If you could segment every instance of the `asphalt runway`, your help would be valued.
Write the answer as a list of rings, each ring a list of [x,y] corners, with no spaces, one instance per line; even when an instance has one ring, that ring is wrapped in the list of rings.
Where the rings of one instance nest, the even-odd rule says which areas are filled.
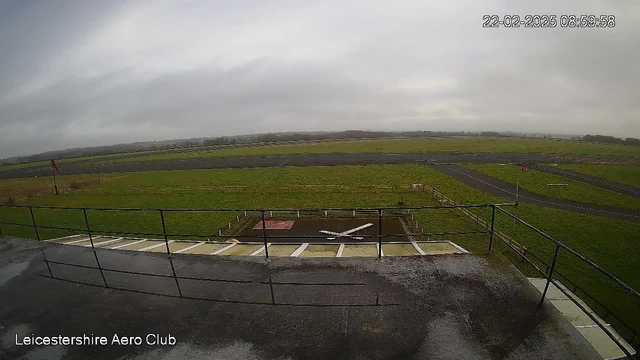
[[[519,202],[557,209],[566,210],[579,213],[635,222],[640,222],[640,211],[600,206],[587,203],[578,202],[549,197],[535,193],[520,189],[518,199]],[[498,197],[504,198],[511,201],[515,201],[516,191],[516,186],[497,179],[479,172],[456,165],[449,165],[431,164],[429,166],[474,188]]]
[[[289,166],[327,166],[350,165],[399,164],[432,162],[443,163],[513,163],[517,162],[538,163],[556,162],[557,163],[570,162],[572,158],[560,155],[542,154],[484,153],[364,153],[360,154],[323,154],[301,155],[263,156],[197,158],[176,160],[162,160],[99,164],[91,164],[78,161],[74,162],[61,164],[63,174],[121,173],[147,171],[206,169],[237,168],[276,167]],[[46,165],[37,167],[0,171],[0,178],[18,178],[51,175],[51,168]],[[587,155],[584,159],[597,159]]]

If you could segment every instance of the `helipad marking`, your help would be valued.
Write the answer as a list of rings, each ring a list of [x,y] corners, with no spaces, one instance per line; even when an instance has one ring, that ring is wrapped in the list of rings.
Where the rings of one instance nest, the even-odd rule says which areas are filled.
[[[450,241],[448,241],[448,243],[456,248],[462,252],[466,254],[470,253],[469,252],[460,246]]]
[[[421,255],[426,255],[426,253],[419,247],[415,241],[413,241],[411,242],[414,247],[418,252]]]
[[[263,246],[261,247],[249,255],[250,256],[255,256],[259,254],[265,250],[265,247]],[[271,246],[271,243],[268,243],[267,246],[267,248]]]
[[[152,245],[141,249],[136,250],[138,251],[145,251],[159,247],[164,245],[173,243],[174,241],[175,240],[171,240],[167,242],[162,242],[159,244]]]
[[[109,240],[97,243],[94,243],[94,246],[98,246],[101,245],[115,242],[120,240],[123,238],[117,238],[115,239]],[[87,246],[91,246],[89,245],[84,245]]]
[[[337,257],[342,257],[343,252],[345,247],[345,244],[343,243],[341,243],[337,253],[336,256]]]
[[[309,245],[309,243],[305,243],[301,245],[300,246],[300,247],[293,252],[290,256],[291,257],[298,257]]]
[[[237,245],[239,243],[235,242],[218,250],[210,254],[213,255],[217,255],[222,252],[227,250]]]
[[[76,235],[72,235],[59,238],[55,238],[46,240],[43,241],[46,242],[50,242],[62,240],[67,239],[69,239],[81,236],[86,236],[82,234],[78,234]]]
[[[173,253],[181,253],[192,249],[202,245],[206,243],[204,242],[199,242],[194,245],[184,248]]]
[[[118,246],[113,247],[110,249],[117,249],[133,245],[146,241],[147,241],[146,239],[142,239],[142,240],[132,242],[132,243],[123,244]]]
[[[85,241],[88,241],[89,240],[88,236],[86,239],[83,239],[67,242],[64,243],[62,244],[69,245]]]

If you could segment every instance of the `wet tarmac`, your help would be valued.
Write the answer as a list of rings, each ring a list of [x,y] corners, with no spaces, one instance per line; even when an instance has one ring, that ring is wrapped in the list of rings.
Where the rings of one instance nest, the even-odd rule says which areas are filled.
[[[279,258],[269,261],[253,257],[174,255],[171,261],[164,254],[97,249],[95,253],[87,247],[39,243],[34,240],[0,238],[0,335],[2,339],[0,355],[3,359],[33,358],[44,359],[347,359],[599,359],[598,355],[573,326],[550,303],[538,309],[539,293],[502,255],[476,256],[393,257],[381,260],[362,258],[323,259]],[[18,345],[15,341],[32,336],[80,336],[84,335],[107,337],[109,345],[55,346]],[[111,343],[115,335],[142,339],[140,345],[119,345]],[[96,267],[96,257],[104,268],[128,272],[100,271],[79,266]],[[50,262],[51,274],[43,262],[43,253]],[[172,276],[173,271],[182,279],[177,283]]]

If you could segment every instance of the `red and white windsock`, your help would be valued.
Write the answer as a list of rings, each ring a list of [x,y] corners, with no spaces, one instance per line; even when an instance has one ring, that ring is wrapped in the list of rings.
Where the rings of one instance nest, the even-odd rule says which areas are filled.
[[[57,164],[55,160],[51,160],[51,166],[58,174],[62,174],[61,173],[60,167]]]

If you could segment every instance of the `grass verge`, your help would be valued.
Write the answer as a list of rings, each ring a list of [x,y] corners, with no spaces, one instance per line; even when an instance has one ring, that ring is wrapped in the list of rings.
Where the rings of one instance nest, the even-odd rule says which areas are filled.
[[[536,193],[550,197],[594,204],[604,206],[637,210],[640,209],[640,199],[630,196],[578,181],[569,179],[562,176],[549,174],[531,169],[523,172],[520,166],[511,165],[485,164],[464,164],[465,167],[490,176],[511,184],[515,186],[518,179],[521,188]],[[558,186],[549,184],[568,184]]]
[[[557,167],[585,174],[599,177],[624,184],[640,188],[640,166],[624,165],[590,165],[568,164],[558,164]]]

